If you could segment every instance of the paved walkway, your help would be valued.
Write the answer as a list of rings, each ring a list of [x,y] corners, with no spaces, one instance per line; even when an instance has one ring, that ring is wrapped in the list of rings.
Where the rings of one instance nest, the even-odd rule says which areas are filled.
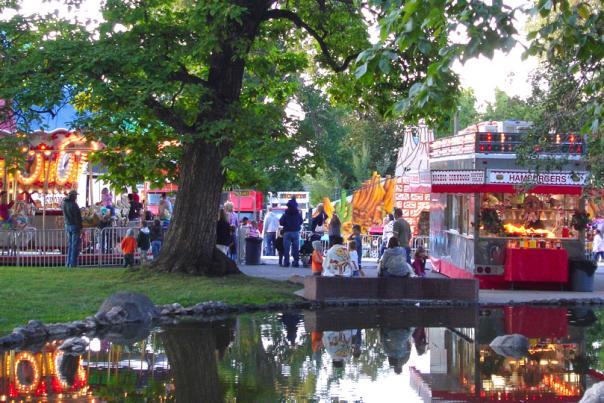
[[[599,299],[604,300],[604,266],[601,265],[595,275],[594,292],[547,291],[525,290],[480,290],[479,295],[479,301],[483,304],[502,304],[541,301],[589,299]],[[252,266],[240,265],[241,271],[247,275],[255,277],[259,277],[281,281],[286,281],[292,276],[297,275],[302,277],[311,275],[311,268],[284,268],[277,265],[276,259],[272,258],[263,258],[264,264],[257,266]],[[371,277],[377,277],[377,268],[375,262],[366,262],[363,266],[366,276]],[[429,277],[442,277],[437,273],[427,272]]]

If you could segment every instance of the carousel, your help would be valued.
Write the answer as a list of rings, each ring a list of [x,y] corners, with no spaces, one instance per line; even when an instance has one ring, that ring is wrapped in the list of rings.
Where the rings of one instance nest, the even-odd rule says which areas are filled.
[[[22,151],[24,163],[16,167],[7,165],[6,160],[0,157],[0,169],[2,173],[2,206],[9,211],[9,215],[1,218],[1,224],[3,230],[32,228],[41,229],[63,228],[61,204],[67,192],[78,188],[80,177],[86,173],[89,155],[100,148],[100,144],[86,139],[83,135],[63,129],[58,129],[51,132],[38,131],[23,137]],[[86,204],[91,204],[92,198],[88,191],[91,187],[87,185]],[[2,136],[16,136],[12,133],[1,132]]]

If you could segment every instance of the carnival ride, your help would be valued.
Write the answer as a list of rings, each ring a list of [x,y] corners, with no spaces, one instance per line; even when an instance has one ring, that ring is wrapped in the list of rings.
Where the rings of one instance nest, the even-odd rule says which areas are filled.
[[[342,232],[346,234],[350,233],[353,224],[359,224],[363,233],[381,233],[384,215],[393,213],[394,207],[402,209],[403,217],[409,222],[414,234],[427,235],[427,231],[421,229],[425,227],[419,218],[429,214],[430,202],[429,144],[434,138],[432,130],[421,121],[418,126],[408,126],[404,129],[403,138],[403,145],[399,148],[395,173],[395,177],[387,176],[383,178],[376,172],[366,181],[348,198],[343,195],[338,202],[332,203],[329,198],[324,198],[323,203],[327,214],[330,218],[333,210],[337,212],[342,222]],[[427,218],[422,221],[427,222]]]
[[[25,217],[25,222],[36,227],[46,228],[46,213],[56,214],[60,209],[60,204],[64,196],[68,191],[77,189],[80,176],[85,172],[90,154],[100,149],[100,143],[88,140],[82,134],[62,129],[58,129],[50,132],[37,131],[28,135],[5,132],[0,132],[0,136],[15,136],[23,138],[21,151],[24,157],[24,163],[19,166],[8,166],[4,158],[0,158],[0,171],[2,175],[0,186],[7,194],[9,200],[32,205],[27,208],[21,206],[14,211],[17,217]],[[41,215],[41,223],[32,222],[36,215]],[[9,225],[14,229],[19,220],[15,219]]]

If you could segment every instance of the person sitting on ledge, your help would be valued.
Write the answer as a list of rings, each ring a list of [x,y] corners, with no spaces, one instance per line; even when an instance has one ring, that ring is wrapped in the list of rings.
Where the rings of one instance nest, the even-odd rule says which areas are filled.
[[[327,252],[323,262],[323,276],[330,277],[336,276],[351,277],[352,275],[352,271],[350,265],[350,256],[346,248],[343,244],[343,238],[339,236],[334,238],[332,247]]]
[[[410,267],[406,262],[407,258],[405,248],[401,247],[397,238],[392,236],[388,242],[388,247],[385,251],[378,265],[378,276],[383,277],[409,277],[411,272]]]

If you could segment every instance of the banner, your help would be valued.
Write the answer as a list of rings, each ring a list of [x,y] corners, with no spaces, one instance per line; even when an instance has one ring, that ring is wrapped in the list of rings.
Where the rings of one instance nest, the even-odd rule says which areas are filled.
[[[587,172],[553,172],[537,173],[526,171],[498,170],[487,170],[488,176],[488,182],[492,184],[532,184],[545,185],[568,186],[580,186],[585,185],[588,176]]]
[[[482,185],[485,181],[485,172],[482,170],[432,170],[431,175],[432,185],[449,185],[453,184],[464,185]]]

